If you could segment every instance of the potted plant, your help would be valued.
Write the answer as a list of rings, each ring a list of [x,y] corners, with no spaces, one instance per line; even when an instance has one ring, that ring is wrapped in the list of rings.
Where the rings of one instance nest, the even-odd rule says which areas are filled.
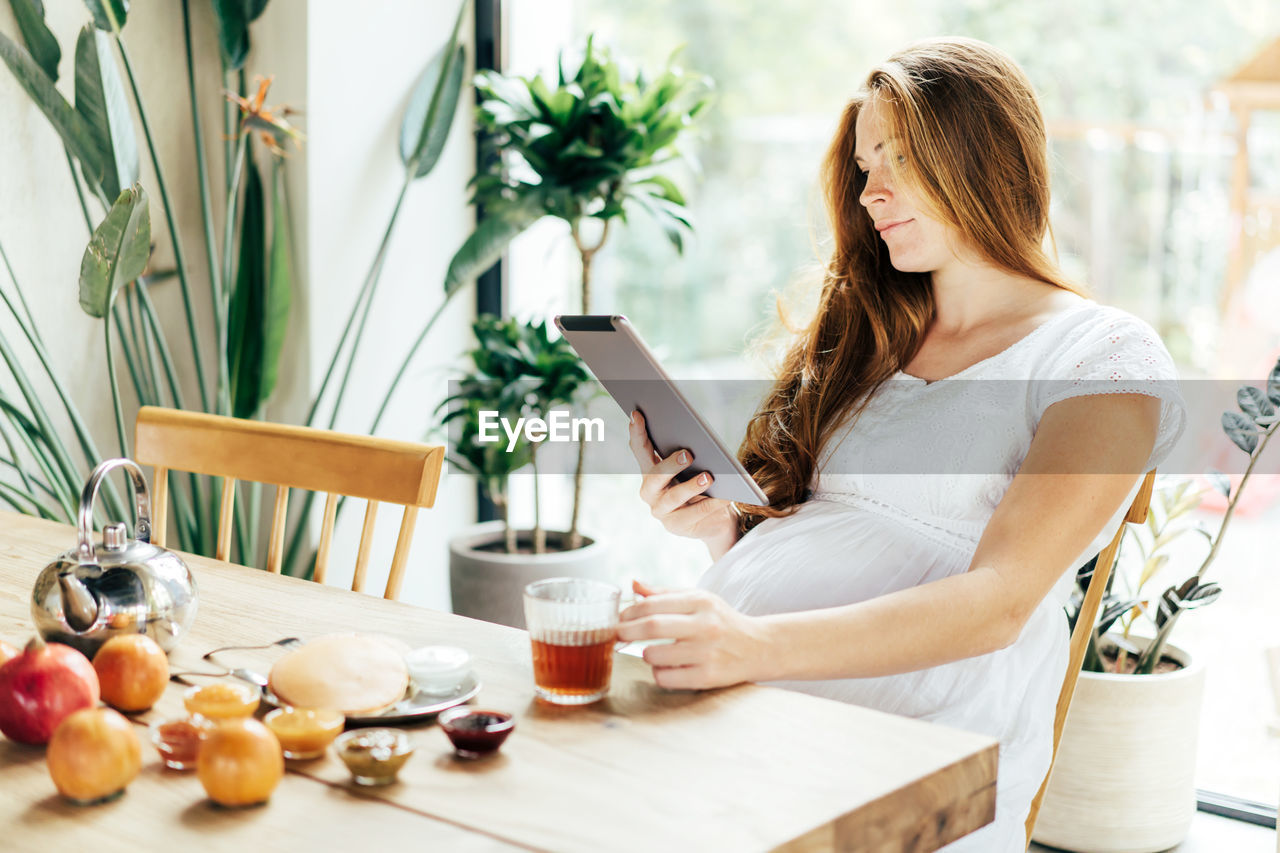
[[[502,517],[496,521],[480,523],[452,540],[450,550],[451,596],[455,613],[523,628],[522,590],[529,582],[549,576],[604,576],[603,545],[589,538],[576,548],[565,548],[565,533],[548,532],[542,527],[537,484],[540,440],[530,440],[528,432],[511,427],[536,418],[547,424],[554,410],[571,405],[589,387],[590,377],[565,340],[550,338],[546,323],[525,323],[483,315],[472,326],[478,344],[467,354],[472,364],[440,407],[448,409],[441,422],[450,427],[447,438],[450,465],[476,477]],[[534,527],[516,531],[509,522],[508,482],[511,475],[529,466],[534,480]]]
[[[477,122],[484,135],[473,200],[483,214],[476,229],[455,254],[446,277],[447,293],[497,261],[511,240],[535,222],[548,216],[563,220],[580,259],[579,304],[566,308],[590,313],[592,262],[607,240],[613,224],[638,209],[657,220],[678,252],[683,249],[684,232],[691,229],[683,195],[665,172],[684,156],[679,146],[693,122],[709,101],[710,81],[676,67],[674,54],[656,77],[629,71],[589,37],[580,62],[570,71],[562,54],[554,78],[509,76],[486,71],[476,76],[478,93]],[[598,546],[578,531],[584,444],[578,443],[568,531],[547,535],[548,550],[536,558],[550,575],[555,552]],[[483,530],[496,537],[495,525],[466,530],[456,540],[465,551]],[[520,621],[518,593],[514,598],[513,621]]]
[[[1267,379],[1265,391],[1246,384],[1236,394],[1240,412],[1224,412],[1221,425],[1232,442],[1250,457],[1241,480],[1234,490],[1224,473],[1209,471],[1209,480],[1229,502],[1216,534],[1189,523],[1187,515],[1200,504],[1201,492],[1186,481],[1155,490],[1145,527],[1130,526],[1121,555],[1138,569],[1135,579],[1120,570],[1124,592],[1111,588],[1117,573],[1113,572],[1092,635],[1033,836],[1036,841],[1054,847],[1110,853],[1140,853],[1170,849],[1185,838],[1196,809],[1194,772],[1205,668],[1184,650],[1169,644],[1170,633],[1181,615],[1217,600],[1222,589],[1202,579],[1218,553],[1238,501],[1258,459],[1280,423],[1280,361]],[[1186,541],[1186,533],[1203,536],[1209,548],[1194,574],[1153,598],[1145,590],[1167,564],[1173,546]],[[1094,569],[1091,561],[1077,575],[1082,590],[1072,599],[1077,607]]]

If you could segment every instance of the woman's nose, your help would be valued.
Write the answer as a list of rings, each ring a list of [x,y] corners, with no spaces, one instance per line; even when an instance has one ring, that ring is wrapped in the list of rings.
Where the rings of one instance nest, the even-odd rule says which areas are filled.
[[[868,174],[864,188],[859,197],[859,202],[864,206],[869,206],[874,200],[886,200],[891,196],[892,192],[890,185],[878,172],[873,171]]]

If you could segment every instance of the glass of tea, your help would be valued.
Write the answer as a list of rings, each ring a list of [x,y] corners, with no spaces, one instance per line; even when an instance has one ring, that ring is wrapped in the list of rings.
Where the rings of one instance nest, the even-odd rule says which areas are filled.
[[[609,690],[619,613],[620,589],[612,584],[583,578],[549,578],[529,584],[524,590],[524,610],[531,641],[535,690],[538,697],[552,703],[566,705],[586,704],[603,698]]]

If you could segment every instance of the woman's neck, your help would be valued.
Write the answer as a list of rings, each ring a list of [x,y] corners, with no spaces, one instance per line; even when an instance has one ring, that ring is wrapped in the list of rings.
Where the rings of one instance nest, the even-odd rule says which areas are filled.
[[[947,336],[963,336],[991,324],[1045,310],[1053,300],[1063,297],[1072,298],[1070,292],[1051,284],[1007,271],[983,261],[956,258],[945,267],[935,271],[931,275],[935,303],[934,330]]]

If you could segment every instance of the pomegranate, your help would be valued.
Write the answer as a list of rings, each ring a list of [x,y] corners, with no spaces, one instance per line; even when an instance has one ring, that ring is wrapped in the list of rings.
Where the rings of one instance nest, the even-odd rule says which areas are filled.
[[[91,663],[82,653],[68,646],[56,643],[46,644],[39,636],[29,642],[23,652],[0,667],[0,731],[12,740],[32,744],[47,743],[60,722],[74,710],[96,706],[100,696],[99,682]]]
[[[110,637],[95,654],[92,663],[98,677],[102,700],[120,711],[129,712],[144,711],[153,706],[163,693],[168,682],[168,659],[161,647],[146,634],[126,634]]]
[[[88,708],[72,712],[59,724],[48,745],[47,762],[50,774],[59,793],[76,803],[90,804],[114,798],[138,775],[141,765],[141,744],[133,726],[119,713],[109,708]]]
[[[9,660],[19,655],[20,651],[12,645],[0,640],[0,667]]]

